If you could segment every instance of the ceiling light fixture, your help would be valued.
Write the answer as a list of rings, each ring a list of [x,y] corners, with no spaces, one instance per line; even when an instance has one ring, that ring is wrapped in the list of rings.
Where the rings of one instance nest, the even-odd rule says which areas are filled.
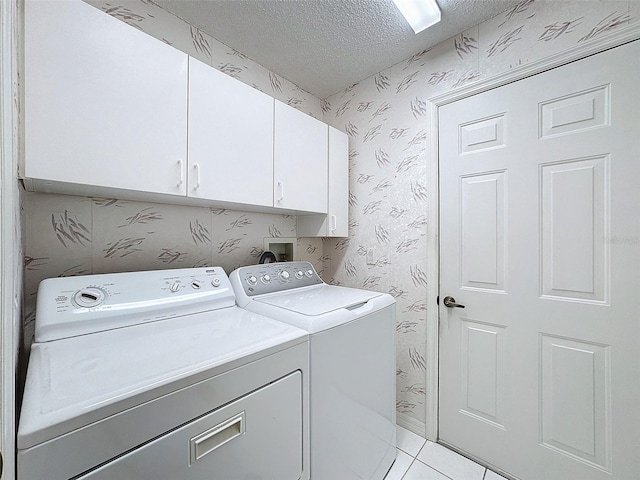
[[[392,0],[410,25],[416,34],[437,23],[441,20],[441,12],[435,0]]]

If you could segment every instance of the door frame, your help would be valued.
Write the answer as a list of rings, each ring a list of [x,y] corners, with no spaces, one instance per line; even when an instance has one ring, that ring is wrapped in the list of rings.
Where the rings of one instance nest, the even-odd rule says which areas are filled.
[[[440,228],[439,217],[439,147],[438,143],[439,125],[439,107],[543,72],[601,52],[632,41],[640,39],[640,21],[586,44],[573,47],[540,60],[514,68],[509,71],[447,93],[428,98],[430,114],[431,152],[427,163],[428,179],[427,191],[436,193],[430,196],[438,200],[429,203],[427,207],[427,215],[430,220],[427,238],[427,300],[426,329],[426,407],[425,434],[427,440],[438,441],[439,413],[438,407],[439,389],[439,310],[436,300],[439,294],[439,232]]]
[[[20,219],[20,195],[17,175],[20,135],[19,105],[20,101],[19,86],[20,29],[19,14],[21,0],[0,1],[0,216],[2,220],[0,226],[0,348],[2,353],[0,360],[0,451],[3,457],[3,469],[0,473],[1,478],[15,478],[16,430],[17,425],[16,386],[21,325],[22,271],[23,260],[21,242]]]

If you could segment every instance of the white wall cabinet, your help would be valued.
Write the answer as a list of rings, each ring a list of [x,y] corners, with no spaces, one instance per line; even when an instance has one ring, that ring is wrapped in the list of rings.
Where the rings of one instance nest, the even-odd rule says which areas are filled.
[[[25,153],[19,174],[28,190],[175,203],[217,206],[267,212],[315,214],[316,223],[304,230],[303,235],[347,236],[348,144],[346,136],[318,120],[232,78],[80,0],[54,2],[27,0],[25,4]]]
[[[187,194],[191,197],[259,206],[273,206],[273,139],[274,99],[259,91],[191,57],[189,61],[188,186]]]
[[[276,100],[275,105],[274,160],[274,207],[314,213],[327,213],[328,206],[327,197],[328,165],[328,126],[304,113]]]
[[[332,127],[328,127],[328,215],[299,215],[297,219],[297,232],[298,236],[348,237],[348,203],[349,185],[348,146],[348,135]]]
[[[51,182],[62,182],[67,193],[92,194],[102,187],[175,195],[186,195],[186,157],[187,55],[133,28],[81,1],[73,2],[26,1],[25,9],[25,160],[20,173],[32,183],[40,183],[43,191]]]

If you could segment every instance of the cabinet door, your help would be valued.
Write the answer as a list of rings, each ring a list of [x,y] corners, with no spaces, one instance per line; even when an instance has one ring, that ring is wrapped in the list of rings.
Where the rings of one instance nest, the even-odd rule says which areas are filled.
[[[265,94],[191,57],[189,61],[189,112],[188,151],[189,157],[188,196],[252,205],[273,206],[273,120],[274,100]]]
[[[348,237],[348,202],[349,182],[348,159],[348,135],[332,127],[329,127],[328,174],[328,215],[299,215],[297,219],[297,235],[301,237]]]
[[[328,202],[328,225],[327,236],[336,237],[348,237],[348,196],[349,192],[348,141],[348,135],[332,127],[329,127],[329,179]]]
[[[274,177],[274,206],[300,211],[320,213],[327,213],[328,149],[328,126],[308,115],[276,100],[275,107]]]
[[[81,0],[49,2],[27,0],[25,7],[25,164],[21,173],[23,177],[69,183],[71,192],[74,184],[83,189],[88,185],[178,195],[186,194],[186,185],[183,181],[186,165],[187,55],[125,24]]]

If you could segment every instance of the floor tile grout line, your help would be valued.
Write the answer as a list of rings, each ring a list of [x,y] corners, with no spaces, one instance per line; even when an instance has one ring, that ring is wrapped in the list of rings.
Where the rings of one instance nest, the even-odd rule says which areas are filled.
[[[411,467],[415,461],[415,459],[414,457],[411,463],[410,463],[408,468],[406,470],[402,476],[400,480],[404,480]]]
[[[417,453],[415,455],[410,452],[407,451],[400,447],[396,447],[396,448],[409,456],[413,458],[416,458],[418,454]],[[418,453],[421,451],[422,447],[418,450]]]
[[[447,478],[447,479],[454,480],[456,480],[437,469],[433,466],[426,463],[420,460],[416,457],[415,460],[433,470],[437,472]]]
[[[426,445],[431,441],[425,440],[415,455],[413,455],[399,447],[396,448],[410,457],[412,460],[408,467],[402,476],[400,480],[404,480],[409,471],[415,462],[417,461],[421,464],[437,472],[445,477],[450,480],[456,480],[440,471],[431,465],[417,458],[418,457]],[[481,465],[468,458],[463,456],[452,450],[447,449],[456,454],[481,466],[484,470],[481,480],[487,480],[486,477],[488,472],[488,468]],[[437,445],[440,445],[436,442],[431,442]]]

